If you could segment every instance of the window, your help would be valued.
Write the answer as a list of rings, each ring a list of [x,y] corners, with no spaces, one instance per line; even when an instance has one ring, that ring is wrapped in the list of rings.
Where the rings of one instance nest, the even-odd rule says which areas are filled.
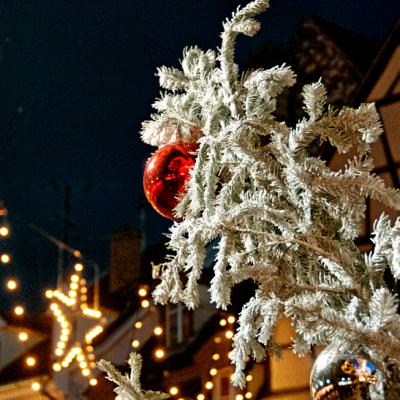
[[[184,342],[186,340],[192,335],[193,331],[193,313],[185,308],[180,302],[179,304],[175,305],[167,305],[166,310],[166,341],[167,347],[171,347]]]

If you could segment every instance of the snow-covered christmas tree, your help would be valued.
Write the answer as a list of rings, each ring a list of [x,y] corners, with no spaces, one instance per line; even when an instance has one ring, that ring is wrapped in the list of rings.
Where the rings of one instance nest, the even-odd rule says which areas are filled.
[[[321,81],[303,87],[304,118],[291,128],[274,117],[278,96],[295,82],[295,73],[285,64],[266,70],[253,70],[240,73],[233,59],[236,35],[254,36],[260,28],[260,23],[253,18],[268,7],[268,0],[256,0],[237,10],[223,25],[222,44],[218,51],[203,51],[195,46],[185,49],[180,69],[161,67],[158,71],[161,86],[167,91],[153,104],[157,112],[143,124],[142,139],[155,147],[183,141],[197,148],[196,159],[185,187],[185,192],[175,210],[176,223],[171,227],[169,246],[173,253],[165,263],[154,268],[154,277],[162,280],[153,294],[159,304],[182,302],[189,308],[196,308],[199,300],[198,284],[208,244],[217,240],[217,253],[210,290],[212,300],[218,308],[225,309],[229,306],[232,288],[244,280],[253,280],[258,287],[254,295],[242,309],[234,342],[232,361],[237,367],[232,382],[240,387],[245,384],[243,373],[248,356],[262,362],[268,352],[279,352],[271,331],[280,317],[285,316],[291,319],[296,335],[293,339],[293,351],[301,356],[315,345],[330,345],[339,353],[361,355],[353,360],[368,359],[377,375],[363,390],[367,399],[397,399],[400,392],[400,321],[397,296],[385,285],[384,274],[388,270],[396,280],[400,278],[400,218],[392,225],[388,216],[383,215],[375,222],[372,240],[375,249],[363,255],[355,244],[366,211],[365,198],[370,197],[400,211],[400,191],[385,187],[383,181],[373,173],[373,163],[369,155],[370,147],[382,132],[379,116],[373,104],[363,104],[358,108],[333,109],[326,104],[326,91]],[[315,146],[327,142],[340,153],[356,152],[357,156],[348,160],[346,167],[338,171],[331,170],[323,159],[315,155]],[[118,379],[118,373],[103,363],[120,386],[119,393],[123,399],[150,398],[141,391],[137,377],[130,382]],[[359,367],[347,356],[352,372]],[[358,373],[357,385],[366,378]],[[136,390],[128,390],[127,383],[136,385]]]

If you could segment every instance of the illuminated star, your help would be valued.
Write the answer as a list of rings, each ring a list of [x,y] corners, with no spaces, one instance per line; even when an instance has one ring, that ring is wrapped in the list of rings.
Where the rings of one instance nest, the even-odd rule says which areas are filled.
[[[53,370],[57,372],[68,367],[72,362],[76,361],[80,369],[83,376],[88,378],[91,385],[95,385],[97,381],[93,376],[93,370],[95,367],[93,349],[91,345],[93,339],[103,331],[103,320],[101,310],[88,307],[87,300],[87,288],[85,279],[82,276],[83,266],[80,262],[74,265],[74,271],[70,278],[68,294],[59,289],[46,291],[46,297],[53,300],[49,307],[57,321],[56,333],[57,337],[54,350],[55,360],[53,366]]]

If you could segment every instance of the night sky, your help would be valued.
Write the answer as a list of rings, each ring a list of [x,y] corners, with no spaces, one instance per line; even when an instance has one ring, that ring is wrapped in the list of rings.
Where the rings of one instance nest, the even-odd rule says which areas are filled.
[[[141,143],[138,134],[141,121],[149,117],[152,103],[159,93],[158,83],[154,74],[156,67],[164,64],[177,66],[183,47],[196,44],[204,49],[218,47],[221,22],[243,1],[233,0],[95,0],[33,0],[3,0],[0,4],[0,118],[1,141],[0,164],[0,196],[8,206],[12,237],[1,243],[2,249],[10,251],[15,259],[12,265],[4,268],[0,275],[1,288],[7,276],[17,276],[23,288],[16,294],[1,295],[2,309],[8,308],[17,298],[25,304],[37,304],[45,288],[54,284],[56,277],[57,254],[54,246],[31,229],[29,225],[34,224],[62,240],[61,216],[65,184],[72,187],[71,201],[73,226],[71,243],[106,268],[109,261],[109,239],[112,231],[124,225],[138,226],[139,222],[139,206],[142,195],[142,173],[145,161],[154,149]],[[299,19],[306,14],[313,14],[379,42],[383,41],[400,12],[398,0],[290,0],[273,0],[270,10],[260,18],[263,23],[263,30],[255,38],[240,38],[237,60],[243,67],[254,50],[266,41],[290,42]],[[148,243],[155,243],[170,224],[146,206]]]

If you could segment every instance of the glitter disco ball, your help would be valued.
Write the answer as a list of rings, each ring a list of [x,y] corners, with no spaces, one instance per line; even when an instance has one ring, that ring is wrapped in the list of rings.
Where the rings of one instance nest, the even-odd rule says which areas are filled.
[[[381,389],[381,374],[377,369],[373,361],[369,360],[365,355],[352,354],[344,349],[338,347],[333,343],[324,349],[317,358],[312,369],[311,374],[310,384],[312,400],[379,400],[385,398],[379,394]]]

